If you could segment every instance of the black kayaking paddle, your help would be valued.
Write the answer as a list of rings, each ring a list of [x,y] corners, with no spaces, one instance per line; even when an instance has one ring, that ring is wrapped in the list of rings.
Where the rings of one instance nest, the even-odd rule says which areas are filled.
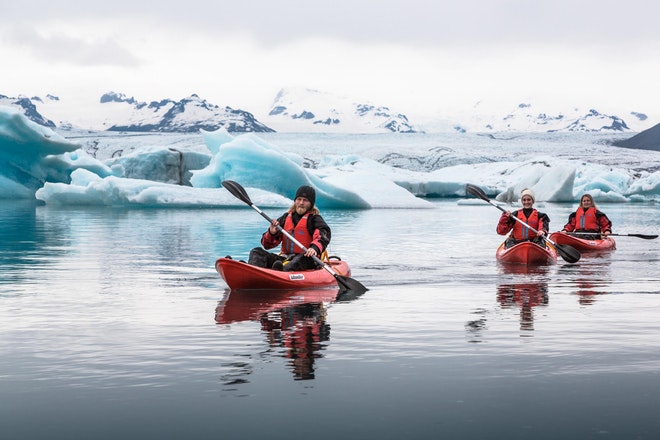
[[[348,290],[362,293],[369,290],[359,282],[349,277],[339,275],[326,263],[319,258],[315,256],[313,258],[316,263],[320,265],[335,278],[341,290]],[[231,194],[251,207],[263,217],[272,225],[272,219],[270,218],[256,206],[252,202],[245,190],[239,183],[230,180],[226,180],[221,183]],[[291,240],[303,250],[307,252],[307,248],[286,231],[278,224],[277,229]]]
[[[658,238],[658,235],[636,234],[616,234],[612,233],[607,236],[619,236],[636,237],[649,240]],[[563,232],[569,235],[573,235],[577,236],[582,235],[594,235],[599,233],[581,232]]]
[[[555,247],[562,258],[569,263],[575,263],[580,260],[581,256],[580,252],[574,248],[568,245],[558,244],[543,236],[543,239]],[[506,210],[492,202],[487,196],[482,189],[474,185],[466,184],[466,190],[467,192],[485,201],[506,214]],[[519,218],[512,216],[510,217],[524,225],[532,231],[538,234],[538,231],[533,228]]]

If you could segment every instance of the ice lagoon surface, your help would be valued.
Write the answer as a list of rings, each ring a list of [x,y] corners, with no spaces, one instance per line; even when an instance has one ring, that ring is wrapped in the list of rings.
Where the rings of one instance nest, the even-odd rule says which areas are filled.
[[[500,212],[492,206],[455,197],[420,199],[430,206],[402,209],[323,209],[323,215],[334,230],[331,251],[351,263],[354,278],[371,289],[361,296],[334,302],[327,292],[243,294],[229,291],[214,269],[215,258],[227,255],[245,259],[267,224],[249,207],[142,209],[116,207],[37,204],[29,200],[3,200],[0,215],[3,237],[0,243],[0,430],[4,438],[35,439],[289,438],[301,435],[324,439],[349,438],[380,439],[425,438],[468,439],[657,439],[660,434],[656,405],[660,396],[660,343],[658,241],[619,236],[614,253],[584,257],[574,266],[559,260],[556,266],[530,271],[513,271],[496,265],[494,252],[501,239],[494,231]],[[319,162],[326,148],[378,160],[388,154],[421,150],[441,146],[480,158],[484,154],[521,157],[529,154],[521,142],[511,140],[495,150],[426,137],[423,146],[401,136],[272,135],[263,138],[285,150]],[[598,164],[657,172],[658,153],[616,149],[615,154],[586,135],[564,135],[569,147],[555,151],[558,158],[581,161],[594,154]],[[657,233],[659,206],[651,199],[645,201],[601,204],[618,233]],[[538,208],[550,215],[553,231],[561,227],[575,203],[540,202]],[[162,139],[165,145],[175,137],[150,135],[132,143]],[[271,217],[283,212],[280,206],[264,208]],[[107,142],[129,145],[117,136]],[[186,136],[194,149],[202,142]],[[263,192],[260,201],[275,198]],[[479,174],[468,178],[478,184]]]

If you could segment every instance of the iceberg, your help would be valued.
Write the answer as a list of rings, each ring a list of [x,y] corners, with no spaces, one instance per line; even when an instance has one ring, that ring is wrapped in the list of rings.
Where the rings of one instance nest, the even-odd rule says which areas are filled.
[[[252,133],[234,136],[223,129],[211,132],[201,130],[198,144],[183,147],[168,137],[149,137],[150,142],[164,142],[159,146],[141,143],[135,148],[117,148],[120,144],[130,142],[128,137],[113,134],[111,154],[100,154],[106,160],[100,160],[84,150],[83,145],[71,142],[53,131],[30,121],[13,108],[0,106],[0,199],[30,199],[57,206],[75,205],[154,208],[183,207],[206,208],[241,207],[246,206],[222,187],[222,180],[235,180],[245,187],[256,205],[266,207],[288,207],[298,185],[311,185],[317,189],[317,205],[322,209],[426,209],[434,207],[433,198],[466,199],[465,184],[477,184],[490,197],[501,203],[514,203],[523,187],[535,190],[539,202],[576,202],[583,192],[590,192],[598,202],[647,202],[660,200],[660,172],[652,159],[643,170],[636,164],[619,163],[611,155],[608,166],[584,161],[577,154],[518,154],[518,143],[511,146],[511,150],[489,155],[466,146],[452,150],[452,160],[431,170],[404,168],[407,156],[412,164],[420,158],[419,149],[406,151],[411,142],[391,142],[381,148],[382,136],[374,140],[374,144],[361,147],[363,152],[378,151],[382,158],[395,154],[403,160],[394,165],[357,153],[333,154],[320,136],[307,150],[308,138],[301,138],[305,143],[301,151],[309,151],[311,157],[289,151]],[[354,142],[369,142],[368,138],[356,136]]]
[[[52,206],[75,205],[124,207],[205,208],[238,207],[244,205],[225,190],[211,189],[200,189],[140,179],[122,178],[114,176],[101,177],[85,169],[77,169],[71,175],[71,180],[70,184],[58,183],[50,183],[36,191],[36,197]],[[255,188],[248,188],[252,201],[257,205],[265,207],[281,207],[288,206],[292,201],[275,194]]]
[[[16,109],[9,107],[0,107],[0,198],[10,199],[32,198],[37,189],[41,187],[47,181],[61,181],[66,178],[67,159],[58,159],[58,155],[77,150],[79,146],[68,141],[48,128],[39,125],[31,121]]]

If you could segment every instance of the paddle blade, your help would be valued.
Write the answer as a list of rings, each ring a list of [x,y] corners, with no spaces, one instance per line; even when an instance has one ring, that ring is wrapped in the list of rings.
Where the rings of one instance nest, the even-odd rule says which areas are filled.
[[[564,260],[570,263],[575,263],[579,261],[581,257],[581,253],[577,250],[569,245],[565,245],[553,243],[559,254]]]
[[[636,237],[644,239],[654,239],[658,238],[658,235],[637,234],[626,234],[627,236]],[[610,234],[613,235],[619,235],[617,234]]]
[[[482,189],[476,186],[471,184],[467,184],[466,187],[466,192],[472,195],[485,201],[490,202],[490,200]]]
[[[245,190],[241,185],[234,181],[230,180],[222,181],[222,186],[227,189],[230,193],[240,200],[249,205],[253,205],[250,198]]]
[[[334,277],[337,281],[340,288],[340,293],[343,293],[349,290],[352,294],[359,295],[369,290],[363,285],[359,282],[351,278],[335,274]]]

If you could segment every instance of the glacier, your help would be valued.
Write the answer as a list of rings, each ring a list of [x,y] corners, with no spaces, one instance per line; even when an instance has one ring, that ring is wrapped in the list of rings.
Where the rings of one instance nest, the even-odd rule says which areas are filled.
[[[418,148],[406,149],[411,137],[377,138],[375,143],[350,152],[329,144],[323,136],[314,139],[317,145],[311,145],[309,136],[298,138],[301,148],[282,147],[265,135],[251,133],[234,136],[223,129],[208,132],[201,129],[195,147],[167,144],[167,138],[150,137],[138,148],[122,148],[127,154],[106,154],[102,160],[89,153],[80,142],[72,142],[50,129],[32,122],[14,108],[0,106],[0,199],[32,199],[50,206],[71,206],[75,205],[152,208],[184,207],[195,208],[221,208],[246,206],[221,187],[222,180],[235,180],[245,187],[255,205],[263,207],[288,207],[296,188],[304,183],[317,188],[317,205],[322,209],[429,209],[435,206],[429,198],[466,198],[465,187],[467,183],[477,184],[491,197],[503,203],[515,203],[521,188],[529,187],[536,191],[538,201],[557,202],[575,202],[583,192],[590,192],[598,202],[654,202],[660,199],[660,153],[644,151],[646,158],[620,162],[620,148],[606,156],[602,146],[589,146],[581,156],[570,145],[561,153],[526,151],[525,141],[506,140],[513,145],[511,152],[490,148],[489,152],[472,147],[452,149],[448,162],[431,169],[418,169],[389,164],[381,159],[395,152],[406,160],[424,158],[424,152]],[[120,134],[113,141],[120,145],[129,141]],[[160,138],[166,145],[148,145]],[[639,152],[629,150],[631,157],[639,157]],[[355,142],[365,142],[365,137],[357,137]]]

